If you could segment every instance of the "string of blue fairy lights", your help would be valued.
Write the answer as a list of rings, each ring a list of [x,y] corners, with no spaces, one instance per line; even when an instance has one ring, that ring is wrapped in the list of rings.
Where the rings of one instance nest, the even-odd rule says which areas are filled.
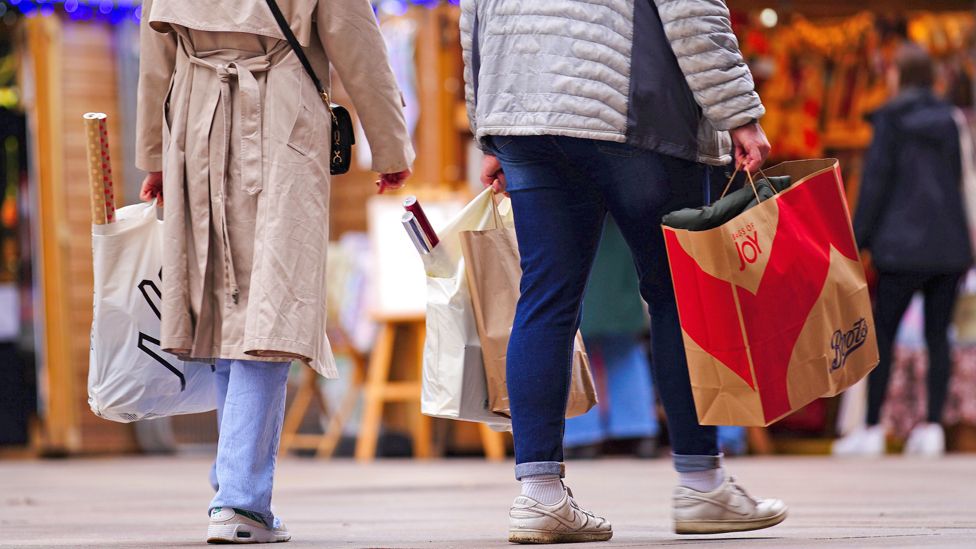
[[[50,16],[60,12],[77,21],[94,20],[107,21],[115,25],[127,20],[134,21],[140,20],[142,13],[141,1],[137,0],[3,0],[0,4],[0,18],[6,17],[5,22],[18,14],[25,17]],[[457,5],[460,0],[371,0],[375,10],[382,14],[397,15],[405,13],[412,6],[434,7],[446,3]]]

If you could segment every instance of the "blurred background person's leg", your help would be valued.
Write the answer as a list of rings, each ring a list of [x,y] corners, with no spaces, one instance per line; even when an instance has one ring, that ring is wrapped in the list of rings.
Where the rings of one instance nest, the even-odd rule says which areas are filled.
[[[925,337],[928,350],[927,395],[927,415],[926,420],[913,428],[906,442],[905,453],[928,456],[939,456],[945,454],[945,435],[942,423],[942,415],[945,405],[952,368],[949,335],[949,328],[955,306],[959,284],[962,274],[937,274],[929,278],[923,286],[924,304]]]
[[[880,360],[878,365],[868,376],[868,406],[866,427],[855,431],[836,441],[833,446],[833,454],[841,456],[876,456],[885,454],[886,431],[881,422],[881,412],[888,388],[894,354],[895,340],[901,320],[910,303],[914,293],[921,283],[920,277],[916,274],[904,273],[879,273],[875,309],[875,319]]]
[[[597,386],[600,403],[585,415],[567,420],[564,443],[567,459],[585,459],[599,457],[604,451],[604,444],[609,441],[622,442],[627,451],[639,457],[653,457],[656,450],[656,438],[659,432],[659,426],[654,411],[654,401],[649,362],[642,344],[634,335],[619,335],[587,339],[587,349]]]

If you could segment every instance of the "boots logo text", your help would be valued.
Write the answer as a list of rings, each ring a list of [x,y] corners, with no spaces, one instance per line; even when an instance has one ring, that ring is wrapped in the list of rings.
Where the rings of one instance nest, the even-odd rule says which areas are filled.
[[[831,346],[834,353],[834,358],[831,365],[831,371],[837,370],[843,367],[849,354],[855,351],[865,343],[868,333],[868,324],[863,318],[854,323],[851,329],[845,332],[838,330],[834,332],[831,341]]]

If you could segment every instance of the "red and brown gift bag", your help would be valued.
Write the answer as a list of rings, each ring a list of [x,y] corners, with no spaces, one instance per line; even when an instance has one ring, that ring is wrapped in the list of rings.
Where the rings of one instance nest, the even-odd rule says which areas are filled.
[[[663,227],[699,423],[711,425],[766,426],[820,397],[837,395],[868,374],[878,362],[878,351],[868,290],[853,233],[838,162],[834,158],[785,162],[765,171],[765,176],[792,176],[792,186],[713,230],[691,231]]]

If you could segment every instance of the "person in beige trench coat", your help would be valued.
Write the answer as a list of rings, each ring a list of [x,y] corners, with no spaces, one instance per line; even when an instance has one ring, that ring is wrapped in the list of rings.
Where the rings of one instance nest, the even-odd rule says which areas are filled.
[[[211,504],[210,541],[284,541],[288,535],[269,509],[274,466],[283,415],[288,363],[297,358],[330,379],[337,375],[326,333],[326,253],[328,244],[330,120],[326,106],[262,0],[146,0],[143,5],[137,127],[136,166],[148,172],[141,198],[164,200],[161,347],[182,358],[216,363],[220,436],[213,480],[217,493]],[[388,63],[386,49],[368,0],[278,0],[282,11],[328,90],[329,65],[334,66],[351,97],[371,147],[373,166],[386,186],[401,186],[415,157],[402,110],[402,98]]]

